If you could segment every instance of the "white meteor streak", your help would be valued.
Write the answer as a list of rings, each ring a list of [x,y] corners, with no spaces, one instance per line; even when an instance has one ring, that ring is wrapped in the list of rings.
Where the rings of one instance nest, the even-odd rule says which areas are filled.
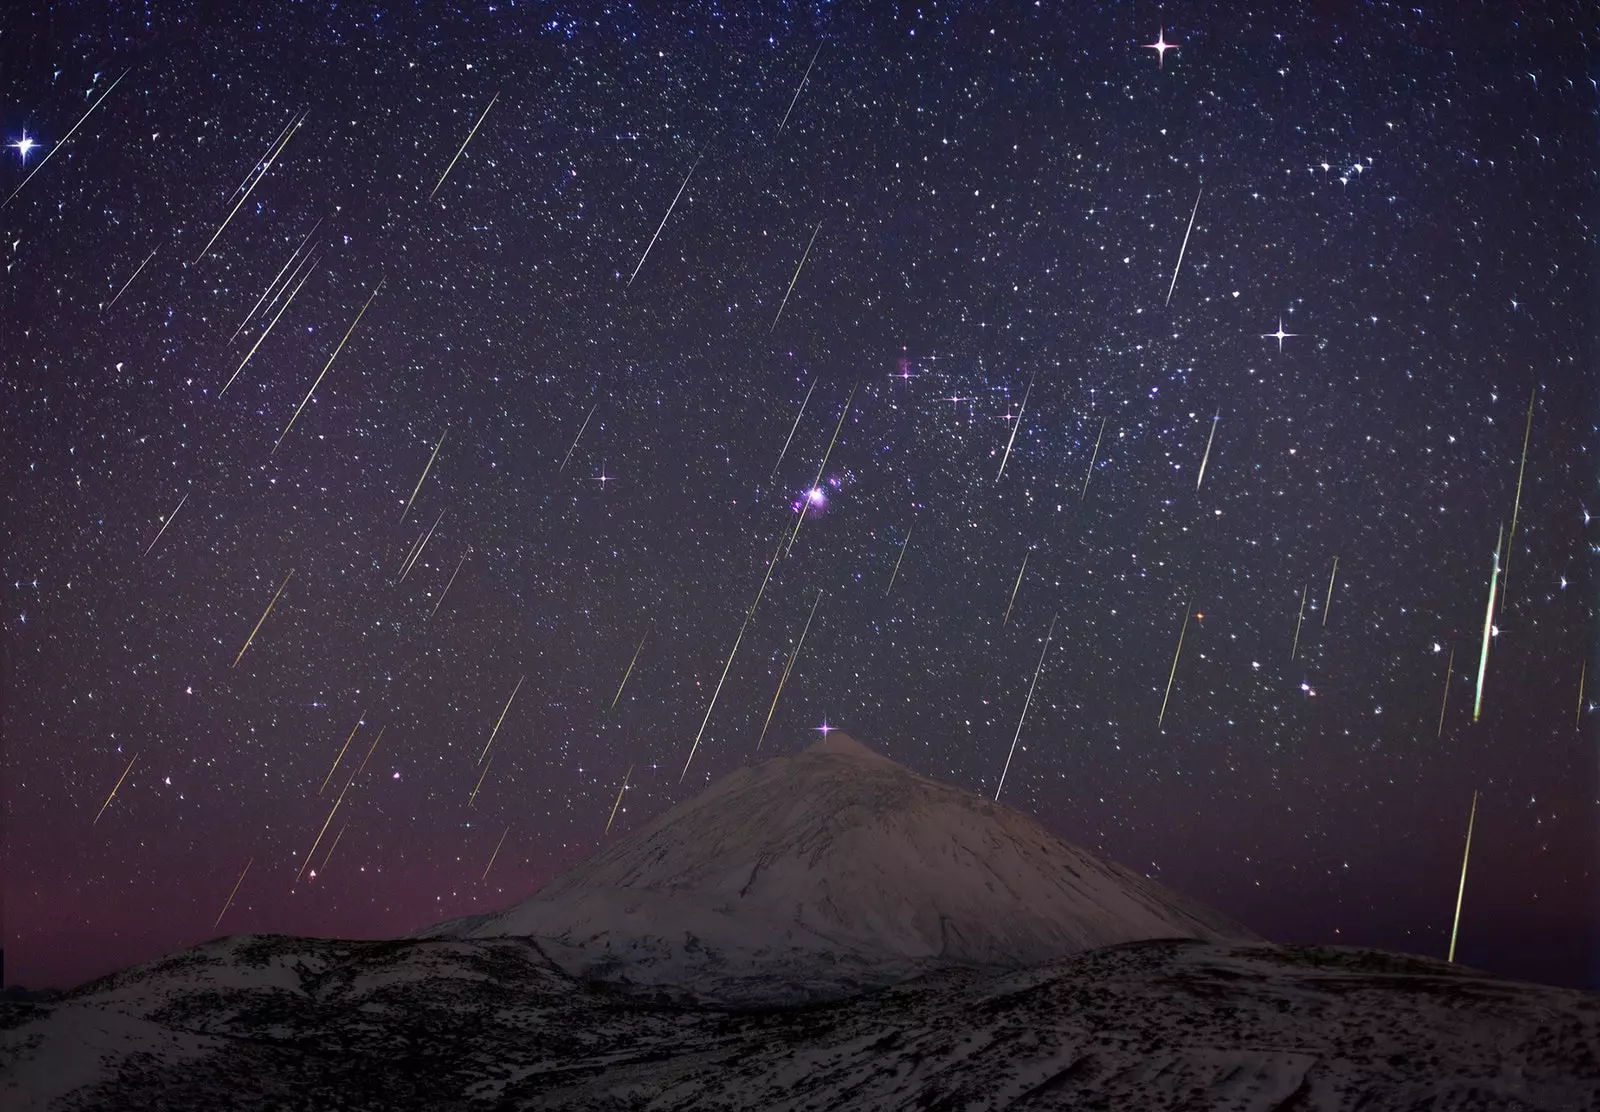
[[[499,94],[498,89],[470,131],[429,196],[430,201],[434,198],[456,163],[463,153],[498,98]]]
[[[891,575],[891,578],[885,592],[885,598],[891,592],[904,556],[912,530],[909,527],[907,533],[903,540],[902,547]]]
[[[1098,449],[1102,440],[1107,418],[1103,415],[1102,424],[1094,448],[1080,495],[1080,502],[1086,498],[1087,488],[1092,477],[1093,468],[1098,456]]]
[[[173,521],[187,498],[188,492],[186,491],[175,508],[167,517],[157,535],[152,541],[143,554],[143,556],[147,556]]]
[[[997,482],[1002,478],[1017,432],[1020,427],[1028,398],[1034,378],[1030,376],[1030,382],[1024,393],[1017,416],[1012,425],[1011,432],[997,477]]]
[[[1172,295],[1193,226],[1203,190],[1203,185],[1197,195],[1197,197],[1180,250],[1172,279],[1166,299],[1165,305],[1169,307]]]
[[[310,231],[306,234],[289,259],[275,276],[230,338],[230,344],[254,316],[256,312],[278,286],[278,282],[294,263],[322,221],[320,217]],[[293,281],[292,274],[289,281]]]
[[[571,445],[558,470],[558,475],[563,471],[575,449],[593,414],[597,408],[598,402],[592,405]]]
[[[1219,412],[1214,417],[1213,423],[1197,478],[1196,490],[1199,490],[1203,479],[1213,441],[1220,416]]]
[[[644,263],[679,200],[703,155],[697,155],[696,159],[690,170],[686,175],[678,191],[630,277],[627,284],[630,287]]]
[[[1478,793],[1475,789],[1473,797],[1465,846],[1457,900],[1447,961],[1453,964],[1459,925],[1460,914],[1464,893],[1464,889],[1478,797]]]
[[[57,142],[32,171],[0,205],[0,209],[6,207],[28,183],[71,138],[78,129],[115,88],[132,68],[123,71],[79,119],[61,140]]]
[[[233,374],[218,394],[219,399],[227,391],[284,314],[313,272],[320,256],[313,258],[308,256],[311,264],[304,269],[298,282],[246,354]]]
[[[995,795],[995,800],[998,801],[1015,751],[1036,684],[1043,667],[1057,618],[1053,616],[1025,703]]]
[[[1023,577],[1028,559],[1031,554],[1031,547],[1026,552],[1010,598],[1003,622],[1003,626],[1008,624],[1010,614]]]
[[[772,324],[769,328],[769,335],[775,330],[802,269],[821,226],[820,219],[816,226],[793,276]]]
[[[260,182],[265,176],[309,114],[308,110],[293,121],[274,149],[270,151],[265,161],[259,164],[259,169],[255,171],[255,177],[233,208],[221,223],[205,246],[193,260],[193,264],[198,264],[204,257]]]
[[[796,90],[775,134],[775,138],[780,136],[793,109],[806,83],[823,46],[820,42],[801,81],[797,86]]]
[[[1477,723],[1480,715],[1484,680],[1493,627],[1494,606],[1501,565],[1500,556],[1504,533],[1502,525],[1495,552],[1494,563],[1484,625],[1479,667],[1477,675],[1476,692],[1473,713],[1473,721]]]
[[[119,289],[114,297],[100,312],[104,313],[114,306],[126,290],[139,275],[156,253],[154,248],[146,257],[133,274]]]
[[[817,380],[815,376],[800,407],[790,432],[775,464],[769,479],[775,479],[777,471],[788,450],[803,414],[804,410],[815,387]]]
[[[432,454],[409,498],[407,503],[403,510],[400,521],[403,522],[415,498],[431,469],[448,431],[447,425],[440,437]]]
[[[386,283],[386,277],[380,281],[356,316],[315,381],[275,443],[272,450],[274,454],[314,394],[316,389],[340,353],[372,302]]]

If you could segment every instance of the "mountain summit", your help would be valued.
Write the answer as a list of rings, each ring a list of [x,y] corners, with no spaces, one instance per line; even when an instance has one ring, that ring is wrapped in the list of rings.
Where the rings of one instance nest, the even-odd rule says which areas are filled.
[[[504,911],[441,924],[420,934],[456,938],[532,936],[573,975],[683,989],[702,997],[742,1000],[840,995],[942,966],[1023,967],[1113,944],[1161,938],[1254,939],[1252,932],[1134,872],[1072,846],[1016,810],[913,773],[839,731],[800,753],[734,772]]]

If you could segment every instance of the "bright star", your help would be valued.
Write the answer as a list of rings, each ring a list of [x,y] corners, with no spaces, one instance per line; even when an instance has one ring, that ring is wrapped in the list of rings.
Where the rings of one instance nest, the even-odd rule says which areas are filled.
[[[1280,316],[1277,331],[1273,333],[1261,334],[1261,338],[1272,338],[1277,339],[1280,355],[1282,351],[1283,341],[1286,338],[1298,336],[1300,334],[1288,333],[1282,329],[1282,322]]]
[[[17,150],[24,165],[29,154],[38,144],[24,131],[21,139],[8,145]]]
[[[1172,44],[1167,44],[1164,39],[1164,28],[1158,32],[1158,38],[1156,42],[1151,44],[1145,44],[1143,48],[1157,50],[1160,68],[1164,68],[1164,55],[1168,50],[1177,49],[1179,48]]]
[[[825,719],[822,725],[815,728],[822,734],[824,739],[828,736],[829,733],[837,730],[838,729],[829,725]]]

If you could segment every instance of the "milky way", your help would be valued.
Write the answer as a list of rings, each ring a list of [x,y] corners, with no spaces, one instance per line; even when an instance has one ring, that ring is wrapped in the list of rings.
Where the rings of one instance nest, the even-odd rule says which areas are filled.
[[[930,777],[1003,802],[1274,937],[1446,952],[1472,792],[1480,792],[1456,958],[1509,975],[1595,984],[1597,756],[1582,684],[1593,622],[1594,30],[1580,9],[1285,5],[1268,15],[1210,6],[733,6],[623,11],[504,4],[392,12],[345,4],[205,22],[181,12],[23,17],[4,120],[4,504],[5,895],[9,979],[62,985],[230,930],[380,936],[507,904],[745,762],[809,745],[825,720]],[[1497,589],[1480,720],[1472,722],[1477,655],[1492,578]]]

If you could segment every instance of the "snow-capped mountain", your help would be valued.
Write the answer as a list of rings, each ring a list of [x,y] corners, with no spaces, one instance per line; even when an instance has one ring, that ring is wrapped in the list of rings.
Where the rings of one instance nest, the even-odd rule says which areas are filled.
[[[1148,879],[1068,844],[1019,811],[917,775],[838,731],[799,754],[734,772],[505,911],[441,924],[421,936],[467,938],[532,935],[573,975],[692,990],[699,998],[748,1003],[843,995],[942,965],[1022,968],[1108,945],[1155,938],[1251,939],[1252,932]]]

